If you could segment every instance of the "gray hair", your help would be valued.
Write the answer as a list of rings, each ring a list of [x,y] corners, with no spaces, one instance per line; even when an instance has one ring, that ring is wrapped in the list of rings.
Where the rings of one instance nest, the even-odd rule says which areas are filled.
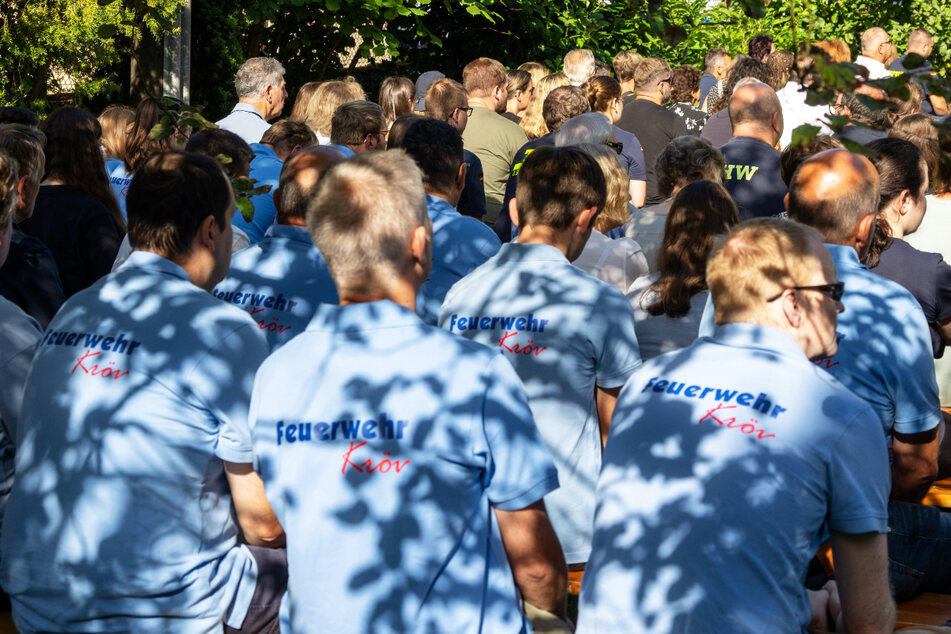
[[[556,135],[555,142],[555,147],[562,147],[570,145],[587,144],[593,144],[597,145],[616,140],[612,127],[606,116],[600,113],[585,113],[573,117],[564,123]]]
[[[260,97],[268,85],[278,86],[285,72],[284,67],[276,59],[268,57],[254,57],[246,60],[238,70],[235,77],[235,90],[239,99]]]
[[[339,289],[354,285],[361,286],[385,287],[403,274],[406,261],[406,247],[414,231],[421,226],[429,227],[426,198],[421,173],[414,161],[402,150],[359,154],[339,163],[325,173],[307,210],[307,224],[311,237],[325,259],[330,273]]]
[[[593,52],[589,49],[575,49],[566,54],[563,61],[563,72],[573,84],[580,84],[591,78],[595,70],[595,58]]]

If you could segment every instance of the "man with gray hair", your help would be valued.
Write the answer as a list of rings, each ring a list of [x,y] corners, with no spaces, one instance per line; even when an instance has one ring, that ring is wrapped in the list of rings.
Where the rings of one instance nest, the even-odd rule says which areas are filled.
[[[579,86],[590,79],[594,75],[596,63],[593,52],[589,49],[575,49],[570,51],[564,56],[563,67],[563,71],[573,86]]]
[[[862,66],[869,71],[869,80],[888,79],[891,75],[883,64],[888,55],[889,45],[891,40],[887,32],[879,27],[872,27],[864,32],[861,37],[861,53],[855,60],[855,64]]]
[[[617,144],[614,132],[607,118],[599,113],[593,113],[589,112],[575,116],[564,123],[559,131],[555,136],[555,147],[562,147],[570,145],[591,144],[609,144],[616,148]]]
[[[491,350],[424,324],[414,312],[418,290],[430,272],[432,235],[420,169],[399,149],[358,155],[336,165],[324,175],[308,208],[308,227],[338,288],[340,305],[322,305],[305,331],[270,357],[256,377],[251,410],[254,446],[266,493],[288,535],[288,548],[295,558],[284,603],[292,631],[308,631],[317,623],[328,631],[416,631],[521,632],[528,628],[518,600],[565,618],[567,569],[541,497],[559,486],[555,468],[540,439],[521,382],[506,360]]]
[[[733,137],[720,148],[726,164],[724,185],[737,204],[741,221],[754,217],[774,216],[783,213],[785,209],[783,200],[788,190],[781,177],[780,152],[775,147],[783,131],[783,119],[782,108],[776,93],[770,86],[759,82],[745,83],[735,89],[729,103],[729,114],[733,129]]]
[[[258,143],[269,126],[268,122],[281,114],[287,95],[283,66],[276,59],[267,57],[256,57],[247,59],[239,69],[235,78],[235,85],[238,101],[228,116],[216,122],[219,127],[235,133],[248,143]]]

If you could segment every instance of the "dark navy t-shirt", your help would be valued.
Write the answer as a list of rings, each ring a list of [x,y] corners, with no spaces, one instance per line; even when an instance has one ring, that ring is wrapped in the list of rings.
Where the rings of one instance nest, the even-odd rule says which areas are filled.
[[[515,197],[518,173],[525,159],[534,149],[544,146],[554,146],[556,133],[551,132],[543,136],[529,141],[522,146],[515,154],[506,186],[504,196],[502,210],[495,222],[493,228],[501,241],[504,243],[512,241],[512,225],[508,211],[510,200]]]
[[[776,216],[785,210],[783,200],[788,190],[780,175],[780,152],[765,142],[758,139],[745,137],[735,137],[719,148],[725,160],[725,176],[724,185],[737,204],[741,222],[750,218]]]
[[[936,73],[931,65],[926,59],[921,65],[914,68],[907,68],[904,64],[908,54],[905,54],[897,58],[888,68],[891,74],[896,76],[906,73],[914,75],[923,92],[921,107],[923,113],[933,115],[934,111],[929,99],[931,94],[926,85],[927,80]]]
[[[891,243],[880,255],[880,262],[872,271],[905,287],[915,298],[921,306],[929,326],[935,359],[941,357],[944,350],[944,344],[939,334],[936,323],[951,318],[951,265],[945,262],[940,254],[920,251],[901,239],[893,239]]]

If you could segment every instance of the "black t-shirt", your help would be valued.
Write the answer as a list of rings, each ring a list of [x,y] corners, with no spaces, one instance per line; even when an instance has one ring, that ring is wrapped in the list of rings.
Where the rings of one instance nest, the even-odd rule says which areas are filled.
[[[675,114],[683,120],[690,134],[699,136],[708,118],[708,114],[688,103],[679,102],[669,106],[669,110]]]
[[[65,297],[56,264],[51,252],[41,241],[14,228],[8,258],[0,270],[0,295],[19,306],[23,311],[32,317],[45,329],[65,300]]]
[[[919,66],[915,68],[907,68],[904,64],[908,54],[906,54],[897,58],[887,69],[894,75],[900,75],[906,73],[913,75],[923,92],[921,108],[923,113],[933,115],[934,111],[929,99],[930,93],[926,84],[927,80],[936,75],[936,73],[930,63],[926,60]]]
[[[872,271],[905,287],[917,300],[921,306],[930,328],[933,348],[935,358],[942,357],[944,346],[935,323],[951,318],[951,266],[945,262],[940,254],[920,251],[901,239],[893,239],[888,247],[880,253],[880,263]]]
[[[729,118],[728,109],[724,108],[716,113],[712,114],[707,120],[701,131],[701,137],[710,140],[715,147],[719,147],[728,142],[732,137],[732,124]]]
[[[644,99],[627,99],[624,103],[623,113],[616,125],[622,129],[635,135],[640,142],[643,149],[646,171],[646,206],[664,201],[664,197],[658,193],[657,186],[656,163],[657,159],[672,139],[689,134],[683,120],[666,108]]]
[[[733,138],[720,148],[725,160],[725,174],[724,185],[737,204],[741,221],[756,217],[767,217],[779,215],[785,210],[783,200],[788,190],[780,175],[780,152],[762,140],[742,136]]]
[[[463,150],[464,158],[467,168],[464,188],[457,205],[457,210],[460,214],[482,220],[486,213],[486,207],[483,182],[484,176],[481,161],[475,154],[467,150]]]
[[[97,199],[73,187],[62,185],[49,185],[40,187],[32,217],[19,225],[22,230],[43,242],[51,251],[56,261],[66,298],[90,285],[110,272],[121,242],[122,238],[107,208]]]
[[[517,176],[522,164],[527,156],[538,147],[554,145],[556,133],[551,132],[541,137],[528,141],[515,154],[506,185],[502,209],[493,227],[495,232],[503,243],[511,241],[512,225],[508,211],[510,200],[515,197],[517,182]]]

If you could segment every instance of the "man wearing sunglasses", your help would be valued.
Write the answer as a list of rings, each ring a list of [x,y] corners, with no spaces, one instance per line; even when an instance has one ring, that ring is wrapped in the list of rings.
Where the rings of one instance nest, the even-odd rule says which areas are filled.
[[[837,621],[836,631],[890,632],[895,612],[888,590],[886,553],[888,470],[886,445],[871,407],[809,361],[836,353],[836,320],[844,287],[817,230],[786,220],[761,218],[740,225],[712,251],[705,275],[715,304],[716,335],[699,339],[690,347],[654,358],[629,379],[618,398],[598,485],[592,554],[583,580],[577,632],[733,632],[828,630]],[[801,581],[827,528],[831,533],[838,583],[808,594]]]

